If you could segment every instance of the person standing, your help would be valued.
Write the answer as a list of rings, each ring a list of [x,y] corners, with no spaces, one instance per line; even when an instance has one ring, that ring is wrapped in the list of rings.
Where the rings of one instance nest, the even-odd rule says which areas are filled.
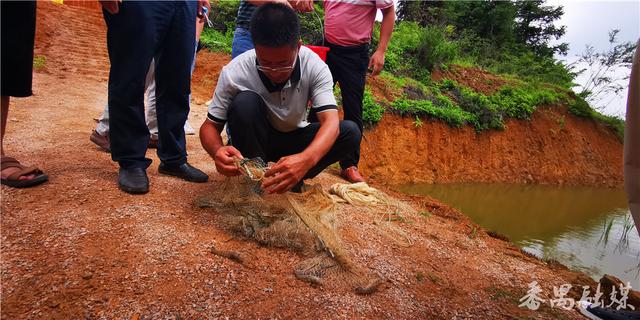
[[[236,20],[236,28],[234,31],[234,37],[232,43],[232,59],[245,52],[254,48],[254,47],[249,28],[252,15],[256,8],[267,3],[280,3],[294,9],[299,12],[309,12],[313,10],[313,5],[312,1],[304,1],[294,0],[290,1],[284,0],[242,0],[240,3]]]
[[[371,70],[373,76],[378,75],[383,69],[385,54],[394,27],[395,11],[393,0],[355,0],[345,1],[333,0],[329,1],[324,0],[325,15],[324,19],[325,33],[325,44],[331,49],[328,53],[326,62],[330,69],[335,83],[339,83],[343,100],[344,119],[353,121],[357,124],[361,132],[363,131],[362,104],[365,86],[367,69]],[[365,182],[358,170],[360,156],[359,148],[340,161],[341,171],[341,176],[350,182]],[[372,36],[375,18],[378,10],[382,10],[382,18],[379,45],[369,59],[369,46]]]
[[[189,112],[190,70],[194,53],[195,25],[196,15],[201,15],[203,6],[210,8],[209,0],[187,1],[136,1],[102,0],[104,18],[107,26],[107,45],[111,67],[109,76],[108,95],[110,126],[110,143],[112,159],[120,165],[118,182],[120,189],[130,194],[141,194],[149,191],[149,181],[145,169],[151,164],[151,160],[145,157],[150,136],[145,122],[144,105],[143,101],[145,80],[151,60],[155,58],[156,86],[156,100],[159,142],[157,154],[161,161],[158,169],[159,173],[178,177],[190,182],[206,182],[209,176],[187,163],[185,134],[183,128]]]
[[[5,156],[3,145],[9,110],[10,97],[28,97],[32,95],[32,80],[33,56],[36,22],[36,1],[1,1],[0,5],[1,19],[1,35],[0,39],[1,57],[1,113],[0,117],[1,125],[0,145],[1,161],[1,183],[10,187],[23,188],[35,186],[48,181],[48,176],[35,166],[26,167],[14,158]]]

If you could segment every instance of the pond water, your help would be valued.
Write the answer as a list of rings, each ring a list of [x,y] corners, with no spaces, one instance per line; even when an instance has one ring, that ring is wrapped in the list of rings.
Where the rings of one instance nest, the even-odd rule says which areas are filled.
[[[626,195],[622,189],[533,185],[491,184],[419,184],[398,186],[397,189],[405,193],[428,195],[458,209],[487,230],[494,231],[508,236],[510,240],[523,249],[545,259],[554,259],[575,270],[583,271],[598,281],[603,274],[611,274],[626,282],[630,282],[633,288],[640,288],[640,239],[627,206]]]

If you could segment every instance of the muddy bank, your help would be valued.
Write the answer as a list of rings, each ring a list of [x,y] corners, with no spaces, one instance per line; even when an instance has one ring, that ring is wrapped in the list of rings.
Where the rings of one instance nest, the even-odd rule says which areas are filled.
[[[414,119],[388,114],[373,128],[365,132],[362,148],[361,170],[368,178],[379,183],[391,184],[414,183],[491,182],[602,186],[621,187],[623,181],[622,168],[622,144],[610,129],[589,119],[578,118],[570,114],[561,106],[541,107],[534,112],[531,121],[508,120],[504,131],[488,131],[478,134],[471,126],[457,129],[440,122],[427,121],[420,127],[414,126]]]

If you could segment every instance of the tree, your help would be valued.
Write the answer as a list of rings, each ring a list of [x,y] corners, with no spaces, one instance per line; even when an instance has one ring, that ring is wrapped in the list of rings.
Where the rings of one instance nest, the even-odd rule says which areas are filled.
[[[550,46],[549,41],[558,39],[564,35],[566,31],[566,26],[556,27],[553,22],[560,19],[565,12],[562,6],[556,7],[544,5],[544,0],[521,0],[513,2],[517,10],[514,29],[516,42],[524,44],[531,48],[537,54],[541,56],[552,56],[555,52],[566,56],[568,48],[568,44],[564,43],[554,46]]]
[[[423,27],[442,24],[444,20],[442,8],[444,7],[445,3],[444,1],[425,1],[403,0],[399,0],[397,6],[397,15],[399,20],[412,21]]]

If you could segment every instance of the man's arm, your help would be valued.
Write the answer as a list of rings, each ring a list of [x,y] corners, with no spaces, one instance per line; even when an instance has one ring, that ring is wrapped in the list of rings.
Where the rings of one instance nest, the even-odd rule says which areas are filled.
[[[317,114],[320,125],[319,129],[311,143],[303,152],[289,156],[283,157],[264,174],[266,178],[263,182],[261,187],[269,193],[282,193],[288,191],[298,183],[306,174],[313,167],[327,154],[335,142],[339,134],[339,118],[337,110],[330,110]]]
[[[394,27],[395,17],[395,6],[393,5],[387,8],[382,9],[383,16],[381,24],[380,37],[379,43],[377,48],[375,52],[372,56],[369,63],[369,69],[372,70],[372,75],[377,76],[382,70],[384,65],[385,55]]]
[[[223,146],[222,140],[220,134],[225,126],[219,123],[215,123],[207,119],[201,127],[199,132],[201,143],[203,147],[211,157],[215,160],[215,164],[218,172],[226,176],[235,176],[241,174],[234,162],[236,156],[238,158],[243,158],[240,152],[232,146]]]

